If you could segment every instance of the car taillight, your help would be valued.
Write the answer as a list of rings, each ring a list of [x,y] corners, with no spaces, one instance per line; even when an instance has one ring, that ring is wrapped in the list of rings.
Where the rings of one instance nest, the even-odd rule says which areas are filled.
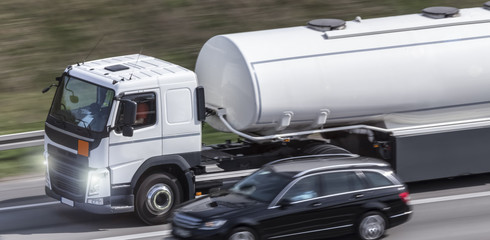
[[[405,203],[409,204],[410,200],[410,197],[409,192],[406,191],[401,193],[400,192],[399,196]]]

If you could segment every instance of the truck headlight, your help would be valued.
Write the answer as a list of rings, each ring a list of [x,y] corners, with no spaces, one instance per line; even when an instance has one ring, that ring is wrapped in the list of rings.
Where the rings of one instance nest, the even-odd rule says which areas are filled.
[[[216,220],[208,221],[203,224],[199,229],[202,230],[214,230],[219,228],[224,225],[227,221],[228,220],[218,219]]]
[[[45,185],[47,188],[52,189],[51,186],[49,171],[49,169],[48,160],[44,160],[45,170]]]
[[[101,170],[97,170],[91,171],[89,172],[88,183],[88,188],[87,195],[89,196],[100,195],[105,187],[109,185],[109,171],[106,169],[99,169]]]

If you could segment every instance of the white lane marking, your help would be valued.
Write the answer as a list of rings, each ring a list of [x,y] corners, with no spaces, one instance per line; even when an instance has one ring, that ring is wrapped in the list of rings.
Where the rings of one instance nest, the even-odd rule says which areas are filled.
[[[481,192],[475,193],[463,194],[447,196],[430,198],[423,199],[413,200],[410,201],[412,205],[426,204],[431,203],[442,202],[447,201],[458,200],[474,198],[482,197],[486,197],[490,196],[490,191],[486,191],[488,192]]]
[[[41,203],[31,204],[16,206],[0,208],[0,212],[3,211],[14,210],[18,209],[29,208],[43,206],[58,204],[60,203],[59,201],[55,201],[53,202],[49,202]]]
[[[94,240],[128,240],[146,238],[155,237],[159,237],[170,236],[171,230],[166,230],[162,231],[150,232],[144,233],[127,235],[112,237],[103,238],[93,239]]]

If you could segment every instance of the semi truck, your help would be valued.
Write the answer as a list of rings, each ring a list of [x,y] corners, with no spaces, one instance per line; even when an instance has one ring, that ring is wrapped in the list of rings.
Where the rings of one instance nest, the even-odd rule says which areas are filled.
[[[285,157],[326,154],[342,157],[354,154],[379,158],[388,162],[403,180],[409,182],[490,172],[490,1],[480,7],[461,9],[449,7],[429,7],[416,14],[347,21],[336,19],[315,19],[302,26],[213,36],[204,44],[197,58],[194,71],[155,57],[133,54],[83,62],[68,66],[53,86],[57,87],[45,124],[46,194],[65,204],[91,212],[104,214],[134,211],[146,224],[162,224],[169,218],[174,207],[181,202],[194,198],[197,193],[224,186],[235,178],[247,175],[265,163]],[[212,145],[203,145],[201,140],[203,121],[219,131],[235,133],[239,139]]]

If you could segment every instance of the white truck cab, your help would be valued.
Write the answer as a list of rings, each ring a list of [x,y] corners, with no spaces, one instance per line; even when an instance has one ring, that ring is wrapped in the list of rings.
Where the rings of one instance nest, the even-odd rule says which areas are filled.
[[[131,190],[138,182],[134,181],[154,165],[164,166],[168,168],[179,168],[179,177],[192,186],[192,175],[188,170],[200,163],[201,139],[201,123],[197,118],[196,95],[197,80],[193,72],[177,65],[151,57],[140,55],[129,55],[76,64],[68,67],[61,78],[46,123],[45,147],[48,166],[47,179],[47,193],[66,203],[94,212],[121,212],[133,210],[133,198]],[[156,199],[164,190],[158,189],[146,197],[150,202]],[[133,119],[125,123],[125,114],[134,114]],[[192,187],[185,195],[194,194]],[[133,106],[132,112],[126,109]]]

